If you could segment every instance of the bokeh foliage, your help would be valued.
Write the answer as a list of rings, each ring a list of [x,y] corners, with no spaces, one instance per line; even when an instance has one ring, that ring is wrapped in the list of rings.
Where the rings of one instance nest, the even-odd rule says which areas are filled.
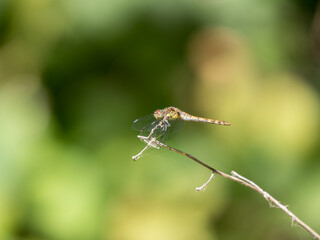
[[[168,144],[190,153],[212,166],[227,172],[234,170],[254,181],[278,199],[319,232],[320,204],[319,97],[319,52],[320,14],[317,1],[287,0],[198,1],[98,0],[91,1],[61,0],[0,0],[0,239],[209,239],[312,239],[306,232],[298,227],[291,227],[291,220],[280,211],[269,207],[261,197],[241,186],[216,176],[204,194],[195,192],[194,188],[208,179],[210,173],[186,159],[165,150],[151,150],[134,164],[130,158],[144,148],[130,127],[133,120],[170,105],[178,107],[192,114],[224,120],[232,122],[231,128],[190,123]]]

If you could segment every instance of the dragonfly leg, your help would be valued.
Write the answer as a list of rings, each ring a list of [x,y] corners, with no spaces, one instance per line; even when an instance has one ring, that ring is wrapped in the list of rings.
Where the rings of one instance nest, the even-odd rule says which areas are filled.
[[[167,128],[171,126],[167,119],[163,119],[162,123],[162,127],[163,127],[165,133],[167,130]]]
[[[170,127],[171,126],[167,119],[163,120],[165,121],[166,126]]]
[[[162,128],[164,131],[165,133],[167,130],[168,125],[167,124],[163,124],[162,127]]]

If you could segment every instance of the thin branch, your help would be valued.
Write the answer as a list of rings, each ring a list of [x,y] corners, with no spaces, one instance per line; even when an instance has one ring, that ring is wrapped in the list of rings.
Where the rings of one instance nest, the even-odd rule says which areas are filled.
[[[159,149],[160,147],[157,146],[157,144],[154,144],[154,140],[156,140],[154,138],[150,140],[148,140],[147,141],[148,137],[146,137],[140,136],[147,139],[143,139],[144,142],[148,144],[136,155],[131,158],[135,161],[139,159],[146,150],[152,147],[155,148]]]
[[[158,149],[161,147],[157,144],[155,144],[156,137],[153,137],[153,136],[155,132],[158,128],[162,128],[163,132],[161,135],[157,136],[157,138],[160,138],[165,132],[168,126],[170,126],[170,125],[166,119],[167,118],[164,118],[152,129],[147,137],[143,136],[137,136],[146,143],[147,143],[147,146],[140,151],[137,155],[131,157],[135,161],[139,159],[146,150],[152,147]]]
[[[215,171],[213,171],[211,175],[210,176],[210,177],[207,182],[204,183],[201,187],[197,187],[196,190],[197,191],[205,191],[206,188],[210,181],[213,179]]]
[[[190,154],[183,152],[158,141],[154,138],[150,138],[151,134],[147,137],[143,136],[137,136],[142,140],[148,144],[146,147],[157,147],[155,148],[163,147],[187,157],[191,159],[197,163],[212,171],[212,173],[208,181],[200,187],[196,188],[197,191],[204,191],[209,183],[213,178],[215,172],[216,173],[222,176],[231,180],[242,184],[258,192],[269,202],[270,206],[275,206],[279,208],[288,215],[292,219],[292,223],[296,222],[314,236],[314,238],[320,240],[320,235],[290,211],[288,210],[287,206],[282,205],[281,203],[265,191],[252,181],[244,177],[233,171],[231,173],[232,175],[227,174],[212,167],[204,163]],[[139,154],[133,157],[133,159],[136,160],[134,157],[139,156],[140,157],[142,153],[147,149],[145,147]]]

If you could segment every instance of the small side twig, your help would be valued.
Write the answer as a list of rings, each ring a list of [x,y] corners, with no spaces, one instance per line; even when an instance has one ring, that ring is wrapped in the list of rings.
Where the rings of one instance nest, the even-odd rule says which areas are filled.
[[[148,137],[137,136],[142,140],[148,144],[139,154],[133,157],[133,159],[136,160],[134,157],[141,156],[142,152],[143,152],[149,147],[154,147],[158,148],[163,147],[187,157],[191,159],[197,163],[212,171],[212,173],[208,181],[200,187],[195,188],[198,191],[204,191],[209,183],[213,178],[215,173],[220,175],[231,180],[242,184],[254,190],[263,196],[268,202],[270,206],[274,206],[279,208],[289,216],[291,217],[292,223],[296,222],[311,234],[312,234],[314,238],[320,240],[320,235],[314,230],[300,219],[294,214],[285,206],[265,191],[252,181],[242,176],[234,171],[231,172],[232,176],[209,166],[193,156],[189,154],[176,149],[158,141],[154,138],[150,138],[150,134]]]
[[[135,161],[139,159],[146,150],[152,147],[158,149],[161,147],[156,143],[156,139],[157,138],[153,136],[156,130],[159,128],[163,129],[165,133],[167,127],[170,126],[170,125],[166,119],[165,117],[164,119],[159,122],[150,132],[148,136],[138,136],[138,138],[139,138],[146,143],[147,143],[147,146],[142,149],[137,155],[131,157]],[[159,138],[162,136],[160,135],[156,137],[158,138]]]
[[[148,137],[143,137],[145,138],[147,138],[142,140],[148,144],[137,154],[138,155],[132,156],[132,158],[134,161],[138,160],[147,149],[153,147],[159,149],[159,148],[155,143],[154,145],[155,138],[152,138],[148,140],[147,141]]]
[[[196,190],[197,191],[205,191],[205,190],[207,186],[214,176],[215,171],[213,171],[211,175],[210,176],[210,177],[207,182],[204,183],[201,187],[197,187]]]

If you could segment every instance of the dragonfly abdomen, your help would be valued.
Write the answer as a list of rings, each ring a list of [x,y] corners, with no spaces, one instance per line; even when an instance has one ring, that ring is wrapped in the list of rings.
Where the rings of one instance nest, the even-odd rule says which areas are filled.
[[[184,113],[186,114],[181,114],[181,118],[186,121],[202,122],[207,123],[213,124],[222,125],[228,126],[231,125],[229,122],[213,119],[198,117],[191,115]]]

